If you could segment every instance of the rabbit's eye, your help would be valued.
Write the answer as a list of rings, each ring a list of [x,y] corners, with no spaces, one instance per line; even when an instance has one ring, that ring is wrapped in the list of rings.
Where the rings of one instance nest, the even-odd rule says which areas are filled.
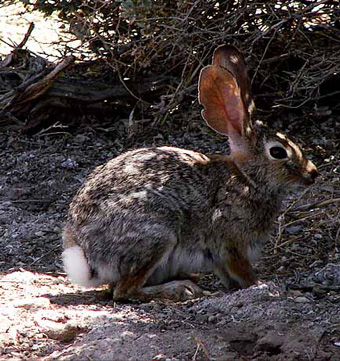
[[[271,156],[275,159],[284,159],[288,157],[287,151],[282,147],[276,146],[272,147],[271,147],[269,151]]]

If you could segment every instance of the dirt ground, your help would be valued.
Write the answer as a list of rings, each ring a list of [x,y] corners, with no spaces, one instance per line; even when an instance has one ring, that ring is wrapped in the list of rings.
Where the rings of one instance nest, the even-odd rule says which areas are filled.
[[[212,274],[202,277],[201,283],[212,295],[182,303],[154,301],[142,304],[115,304],[100,290],[83,290],[69,283],[63,272],[60,258],[61,250],[61,232],[70,200],[86,176],[93,168],[127,149],[123,141],[114,133],[105,134],[88,131],[73,136],[65,132],[45,133],[31,137],[8,134],[0,135],[1,170],[0,175],[0,313],[0,360],[132,360],[137,361],[168,360],[340,360],[340,302],[339,205],[336,199],[340,197],[339,137],[332,131],[340,123],[333,118],[312,132],[304,133],[303,142],[323,174],[316,185],[291,197],[277,225],[277,230],[256,269],[262,282],[259,286],[227,294]],[[131,148],[155,144],[170,144],[208,152],[225,150],[225,141],[210,134],[181,132],[181,134],[159,134],[129,142]]]

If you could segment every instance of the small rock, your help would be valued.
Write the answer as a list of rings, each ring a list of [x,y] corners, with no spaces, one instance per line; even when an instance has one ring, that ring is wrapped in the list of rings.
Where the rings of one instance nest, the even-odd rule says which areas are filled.
[[[49,338],[60,341],[64,343],[68,343],[74,340],[80,331],[80,328],[76,326],[68,325],[65,327],[59,325],[52,327],[50,326],[44,330],[44,332]]]
[[[179,361],[178,359],[174,358],[169,358],[166,356],[162,354],[160,354],[155,356],[150,360],[155,361]]]
[[[74,169],[78,168],[78,163],[76,161],[69,158],[68,159],[61,163],[61,167],[67,169]]]
[[[302,303],[308,303],[311,301],[306,297],[302,296],[298,296],[300,297],[296,297],[295,300],[294,298],[295,302]]]
[[[313,288],[312,292],[314,296],[318,298],[322,298],[326,296],[327,294],[327,290],[320,285],[316,284]]]
[[[280,353],[280,350],[283,343],[283,339],[282,336],[275,333],[270,333],[272,334],[268,334],[261,338],[257,341],[257,347],[255,347],[259,350],[268,352],[270,354],[276,354]]]
[[[215,322],[216,320],[216,316],[212,315],[208,317],[208,322],[211,323]]]
[[[42,297],[38,297],[40,298],[28,298],[24,299],[16,300],[12,302],[12,306],[16,307],[17,308],[24,308],[28,310],[33,308],[49,308],[50,306],[50,300],[46,298]]]
[[[303,225],[294,225],[296,226],[291,226],[286,228],[285,231],[289,234],[294,234],[300,231],[303,227]]]
[[[79,135],[76,135],[73,139],[75,143],[81,144],[88,140],[89,138],[86,136],[81,134],[77,134]]]

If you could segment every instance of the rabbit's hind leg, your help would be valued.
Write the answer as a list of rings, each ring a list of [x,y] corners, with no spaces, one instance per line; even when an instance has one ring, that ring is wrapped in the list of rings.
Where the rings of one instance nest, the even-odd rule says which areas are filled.
[[[150,264],[149,267],[146,267],[142,270],[138,270],[134,273],[127,274],[127,275],[120,278],[116,285],[114,289],[113,296],[113,300],[122,302],[130,300],[132,298],[140,298],[140,293],[139,291],[144,284],[148,276],[154,268],[154,264]]]
[[[158,267],[160,265],[168,262],[168,259],[176,244],[176,237],[170,232],[163,232],[162,236],[156,236],[150,232],[143,237],[145,238],[136,239],[132,242],[134,246],[132,250],[127,248],[121,251],[118,269],[120,273],[119,279],[117,280],[113,294],[113,301],[125,301],[130,300],[133,298],[144,298],[140,291],[145,285]],[[147,298],[153,298],[148,296]]]
[[[147,270],[138,274],[130,275],[120,279],[116,285],[113,294],[113,300],[122,302],[134,299],[138,299],[140,301],[149,301],[153,299],[167,299],[175,301],[184,301],[201,297],[206,294],[196,283],[189,279],[183,280],[176,280],[157,285],[142,287],[150,272]],[[151,272],[155,267],[151,267]]]
[[[183,301],[197,298],[206,294],[195,282],[193,277],[190,279],[177,279],[170,281],[164,281],[159,284],[151,283],[147,282],[149,278],[161,263],[166,261],[172,249],[168,249],[164,254],[161,260],[157,259],[151,260],[146,264],[145,259],[140,259],[140,264],[138,269],[133,269],[133,272],[130,271],[120,278],[116,284],[113,295],[113,300],[123,302],[137,299],[140,301],[149,301],[152,299],[167,299],[175,301]]]
[[[149,302],[153,299],[163,299],[174,301],[185,301],[201,297],[210,293],[203,290],[200,287],[190,280],[177,280],[154,286],[149,286],[138,289],[133,285],[127,291],[128,285],[125,281],[124,284],[117,284],[114,292],[113,299],[115,301],[124,302],[134,300],[145,302]]]
[[[138,293],[140,297],[147,299],[147,298],[152,299],[168,299],[174,301],[184,301],[193,299],[201,297],[209,293],[204,291],[196,284],[190,280],[177,280],[158,285],[145,287],[141,289]]]

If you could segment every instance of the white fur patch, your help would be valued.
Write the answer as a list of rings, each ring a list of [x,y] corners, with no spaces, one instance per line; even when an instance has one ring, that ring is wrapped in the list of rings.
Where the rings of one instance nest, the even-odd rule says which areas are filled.
[[[131,175],[135,175],[139,174],[139,169],[133,164],[127,164],[124,168],[123,172],[124,171],[127,174]]]
[[[84,287],[97,287],[101,282],[97,279],[91,279],[90,274],[90,270],[82,249],[78,246],[74,246],[66,249],[63,251],[62,256],[64,267],[64,269],[71,281],[75,283]]]
[[[170,249],[162,258],[160,262],[151,276],[149,280],[150,284],[158,284],[163,282],[163,281],[181,274],[181,273],[186,274],[201,272],[211,272],[213,269],[212,261],[206,258],[202,252],[189,252],[186,250],[179,248],[174,250]]]
[[[170,264],[171,274],[175,275],[181,272],[190,274],[191,273],[202,272],[204,273],[212,270],[212,261],[206,258],[203,253],[199,251],[195,252],[189,252],[185,250],[178,248],[173,252],[172,257]]]

